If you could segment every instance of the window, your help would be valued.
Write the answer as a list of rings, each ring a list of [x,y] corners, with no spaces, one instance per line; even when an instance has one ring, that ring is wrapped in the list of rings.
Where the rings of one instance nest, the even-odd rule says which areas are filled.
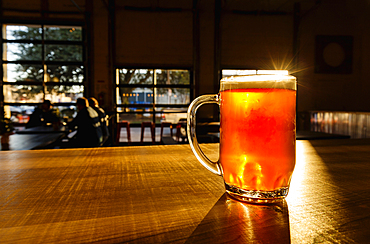
[[[187,107],[192,99],[191,95],[192,93],[192,81],[190,70],[174,69],[134,69],[122,68],[116,70],[116,97],[117,115],[118,121],[128,121],[132,124],[140,124],[145,121],[150,121],[156,123],[166,122],[177,123],[181,119],[186,118]]]
[[[73,104],[77,98],[83,96],[84,88],[85,71],[84,58],[85,54],[83,42],[83,30],[81,26],[32,25],[4,24],[2,28],[2,88],[4,107],[7,117],[11,117],[12,122],[26,123],[35,106],[45,100],[50,100],[59,111],[61,116],[71,118],[74,114],[74,108]]]

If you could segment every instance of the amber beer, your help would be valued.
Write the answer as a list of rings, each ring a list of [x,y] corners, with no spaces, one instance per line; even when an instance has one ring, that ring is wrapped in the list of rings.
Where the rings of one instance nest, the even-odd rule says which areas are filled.
[[[295,165],[296,131],[296,77],[285,75],[253,75],[231,77],[221,80],[220,91],[216,99],[220,107],[220,151],[219,162],[207,164],[207,159],[197,158],[205,166],[212,171],[223,175],[226,191],[239,200],[258,203],[268,203],[283,198],[287,195],[291,178]],[[213,101],[209,94],[200,99],[210,99],[203,104]],[[193,141],[188,139],[196,156]]]

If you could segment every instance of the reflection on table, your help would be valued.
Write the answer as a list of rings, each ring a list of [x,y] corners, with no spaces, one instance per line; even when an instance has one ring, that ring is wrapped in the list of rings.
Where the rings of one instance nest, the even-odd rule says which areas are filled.
[[[370,139],[341,139],[333,140],[297,141],[297,162],[290,191],[286,201],[273,205],[252,205],[238,202],[226,196],[222,178],[209,172],[198,163],[188,144],[159,146],[48,150],[16,151],[0,151],[0,239],[2,243],[89,243],[93,242],[114,243],[331,243],[367,243],[370,238],[369,224],[370,220]],[[218,156],[218,144],[202,144],[201,146],[211,160],[216,160]]]

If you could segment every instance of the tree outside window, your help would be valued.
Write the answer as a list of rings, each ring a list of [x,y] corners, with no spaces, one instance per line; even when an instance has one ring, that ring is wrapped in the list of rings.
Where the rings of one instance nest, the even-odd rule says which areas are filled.
[[[70,110],[71,105],[78,97],[82,96],[84,91],[83,82],[85,77],[83,35],[83,30],[81,26],[63,26],[41,25],[18,25],[8,24],[3,26],[3,58],[2,62],[3,74],[3,87],[4,101],[6,109],[11,114],[13,122],[27,122],[27,114],[29,114],[29,107],[48,99],[57,104],[61,110]]]

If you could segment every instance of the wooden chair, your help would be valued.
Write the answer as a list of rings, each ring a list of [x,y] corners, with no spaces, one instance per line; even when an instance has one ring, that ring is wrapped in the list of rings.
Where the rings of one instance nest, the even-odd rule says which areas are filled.
[[[142,122],[141,125],[141,138],[140,143],[143,144],[144,140],[144,136],[145,128],[148,127],[150,128],[151,133],[152,143],[155,144],[155,124],[152,122]]]
[[[121,130],[122,126],[124,128],[126,128],[127,134],[127,142],[129,146],[131,143],[130,125],[131,124],[127,121],[122,121],[117,123],[117,130],[115,144],[118,145],[119,143]]]
[[[163,131],[165,127],[169,127],[171,136],[172,139],[173,135],[173,127],[172,123],[168,122],[162,122],[161,125],[160,139],[162,142],[163,135]]]

